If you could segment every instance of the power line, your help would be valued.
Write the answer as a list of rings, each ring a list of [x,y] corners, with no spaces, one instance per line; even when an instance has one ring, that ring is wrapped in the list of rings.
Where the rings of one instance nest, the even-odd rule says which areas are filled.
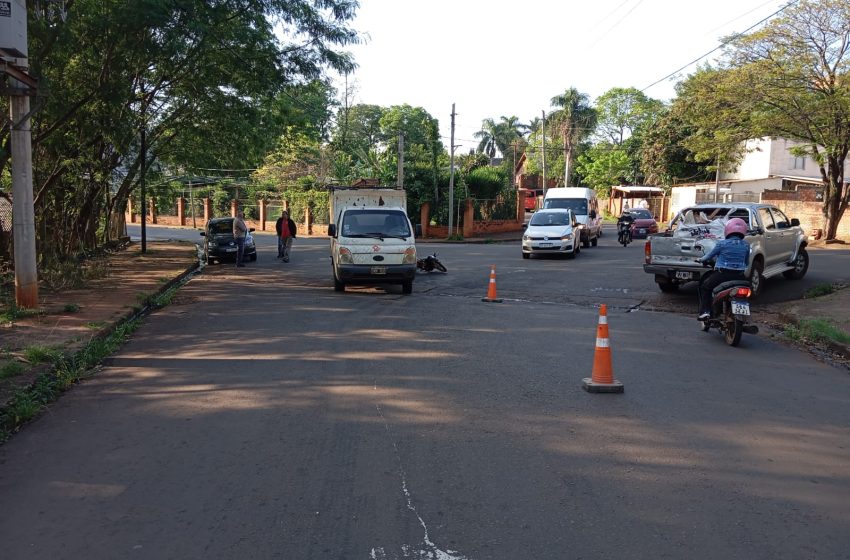
[[[739,37],[740,37],[754,28],[763,23],[795,4],[799,2],[799,0],[793,0],[778,10],[741,32],[734,35],[710,51],[701,56],[642,89],[641,93],[663,81],[668,79],[677,74],[686,68],[692,65],[716,51],[720,49]]]
[[[590,45],[590,47],[595,46],[598,42],[615,28],[633,12],[636,8],[642,4],[643,0],[638,0],[638,2],[608,29],[603,33],[598,36]]]

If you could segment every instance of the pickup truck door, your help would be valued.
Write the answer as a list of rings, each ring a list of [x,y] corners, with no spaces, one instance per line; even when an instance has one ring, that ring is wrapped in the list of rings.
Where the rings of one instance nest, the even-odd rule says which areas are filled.
[[[796,228],[792,227],[790,221],[784,213],[777,208],[771,208],[770,211],[773,217],[775,226],[775,234],[777,238],[777,262],[781,263],[788,262],[795,253],[797,241],[797,233]]]
[[[785,237],[786,232],[778,229],[773,216],[769,208],[763,207],[758,209],[758,217],[764,232],[763,237],[763,246],[765,262],[765,268],[790,259],[790,250],[785,249],[789,238]]]

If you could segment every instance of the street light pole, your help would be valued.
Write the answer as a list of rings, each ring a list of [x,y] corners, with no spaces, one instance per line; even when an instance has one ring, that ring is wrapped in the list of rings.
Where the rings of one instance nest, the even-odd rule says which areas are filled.
[[[448,236],[452,238],[453,232],[454,192],[454,155],[455,147],[454,143],[455,121],[455,103],[452,104],[451,123],[451,131],[450,140],[451,144],[450,153],[450,172],[449,195],[449,207],[448,230]]]

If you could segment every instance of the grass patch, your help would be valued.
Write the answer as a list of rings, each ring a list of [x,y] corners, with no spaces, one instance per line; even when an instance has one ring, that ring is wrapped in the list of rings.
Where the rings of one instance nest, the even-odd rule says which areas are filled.
[[[785,335],[792,340],[799,341],[804,339],[819,342],[837,342],[845,344],[850,344],[850,336],[828,321],[823,319],[803,319],[796,325],[786,327],[785,331]]]
[[[37,316],[43,313],[38,309],[29,309],[21,308],[14,304],[12,305],[0,312],[0,322],[7,323],[13,323],[19,319]]]
[[[33,345],[24,349],[24,356],[28,362],[35,364],[52,362],[58,359],[63,354],[58,349],[40,345]]]
[[[102,321],[98,321],[96,322],[90,322],[85,325],[87,329],[88,328],[92,330],[98,330],[106,326],[108,322]]]
[[[17,376],[21,374],[25,369],[23,365],[19,362],[13,360],[4,362],[0,366],[0,379],[4,379]]]
[[[33,418],[48,404],[53,401],[70,386],[92,373],[94,368],[104,358],[111,354],[121,346],[138,326],[138,319],[122,323],[108,336],[102,339],[93,340],[72,356],[64,356],[60,355],[53,370],[38,377],[32,386],[18,390],[6,406],[0,410],[0,442],[5,441],[25,423]]]
[[[63,307],[64,312],[71,313],[75,313],[79,311],[81,307],[77,304],[73,303],[67,303],[69,304],[65,304],[64,309]]]
[[[830,294],[835,292],[836,288],[831,284],[820,284],[813,287],[806,291],[803,298],[813,298]]]

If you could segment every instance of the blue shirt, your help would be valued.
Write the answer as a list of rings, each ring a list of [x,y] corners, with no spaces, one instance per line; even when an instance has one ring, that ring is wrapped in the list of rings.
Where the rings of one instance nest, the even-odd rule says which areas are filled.
[[[748,242],[742,239],[736,237],[732,237],[718,241],[710,252],[701,258],[699,262],[706,262],[716,257],[715,269],[746,270],[749,259],[750,247]]]

